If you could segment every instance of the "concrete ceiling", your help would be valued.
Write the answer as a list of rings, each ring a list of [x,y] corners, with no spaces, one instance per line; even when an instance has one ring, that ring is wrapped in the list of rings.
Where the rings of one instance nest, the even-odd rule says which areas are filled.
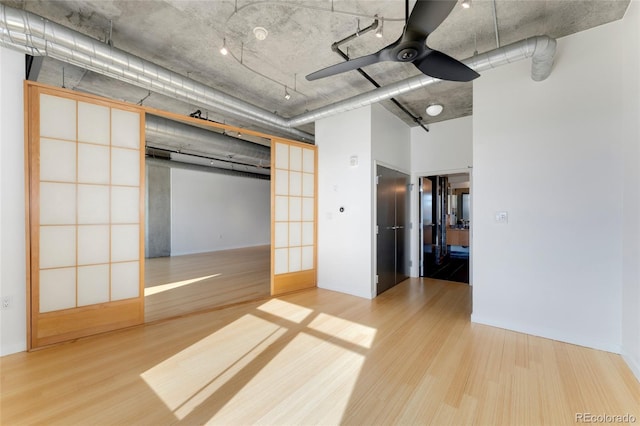
[[[404,24],[405,2],[401,0],[332,0],[252,1],[242,0],[66,1],[0,0],[4,4],[29,11],[103,41],[110,39],[116,47],[280,115],[290,117],[371,90],[374,86],[355,71],[311,82],[307,82],[304,75],[343,60],[329,48],[335,42],[355,32],[358,27],[365,28],[371,24],[375,15],[384,18],[384,35],[378,39],[372,30],[341,47],[352,57],[369,54],[393,42],[400,36]],[[622,18],[630,0],[571,1],[567,0],[533,1],[495,0],[499,44],[504,45],[535,35],[547,35],[558,38]],[[65,87],[158,108],[186,115],[200,108],[208,119],[259,130],[253,123],[229,119],[222,113],[168,98],[46,57],[37,81],[58,86],[63,85],[63,68]],[[464,9],[458,5],[427,41],[430,47],[461,59],[496,48],[494,2],[489,0],[472,0],[472,8]],[[415,115],[430,123],[470,115],[472,111],[472,83],[441,82],[401,96],[397,100]],[[383,86],[420,74],[412,64],[383,63],[366,67],[365,71]],[[428,117],[423,110],[432,101],[444,104],[444,112],[436,118]],[[383,101],[383,105],[411,126],[417,125],[390,101]],[[257,25],[268,29],[266,40],[258,41],[252,32]],[[225,38],[230,55],[222,56],[219,52]],[[313,134],[313,123],[300,128]],[[284,99],[285,85],[292,97],[288,100]]]

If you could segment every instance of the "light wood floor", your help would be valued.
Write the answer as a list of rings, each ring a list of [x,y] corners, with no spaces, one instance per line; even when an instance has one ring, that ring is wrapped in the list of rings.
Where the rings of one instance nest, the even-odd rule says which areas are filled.
[[[1,358],[1,424],[122,425],[216,424],[229,425],[269,424],[375,425],[398,424],[553,425],[576,424],[576,413],[634,415],[640,423],[640,385],[618,355],[470,323],[470,287],[465,284],[411,278],[371,301],[324,290],[314,289],[266,301],[244,304],[94,337],[31,353],[20,353]]]
[[[237,303],[267,298],[270,294],[270,245],[188,255],[145,259],[145,322],[160,320]]]

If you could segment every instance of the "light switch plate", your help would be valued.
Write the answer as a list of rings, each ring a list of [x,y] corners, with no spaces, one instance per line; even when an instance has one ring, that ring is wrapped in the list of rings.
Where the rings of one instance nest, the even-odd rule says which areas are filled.
[[[495,213],[495,222],[504,224],[508,223],[508,212],[504,211],[499,211]]]

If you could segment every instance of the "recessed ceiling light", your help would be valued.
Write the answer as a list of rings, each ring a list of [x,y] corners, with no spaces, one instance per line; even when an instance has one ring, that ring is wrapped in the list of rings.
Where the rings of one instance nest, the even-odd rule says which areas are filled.
[[[253,30],[254,36],[255,34],[256,39],[261,41],[266,39],[268,35],[268,31],[265,28],[261,27],[255,27]]]
[[[433,116],[433,117],[437,116],[442,113],[444,107],[440,104],[431,104],[426,108],[426,112],[429,116]]]
[[[470,8],[471,4],[471,0],[463,0],[461,4],[463,8],[468,9]]]

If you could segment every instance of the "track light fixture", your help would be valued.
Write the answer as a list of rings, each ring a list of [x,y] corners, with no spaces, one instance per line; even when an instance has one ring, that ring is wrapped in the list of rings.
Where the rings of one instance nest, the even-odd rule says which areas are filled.
[[[291,97],[290,93],[288,91],[287,86],[285,86],[285,90],[284,97],[286,100],[289,100]]]
[[[375,36],[378,38],[382,38],[383,36],[383,24],[384,22],[382,18],[380,18],[379,21],[379,25],[377,29],[376,28]]]
[[[226,38],[223,39],[223,44],[220,50],[220,53],[224,56],[226,56],[228,54],[228,50],[226,46]]]
[[[471,0],[463,0],[461,4],[464,9],[469,9],[471,5]]]

